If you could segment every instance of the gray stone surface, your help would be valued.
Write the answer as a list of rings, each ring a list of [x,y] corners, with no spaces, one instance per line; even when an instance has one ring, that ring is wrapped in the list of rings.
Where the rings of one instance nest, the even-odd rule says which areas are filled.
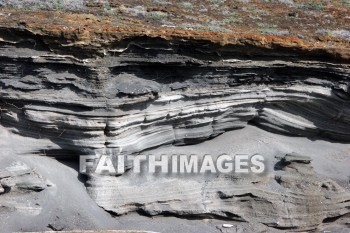
[[[259,200],[263,202],[273,198],[283,198],[277,193],[286,194],[284,199],[292,201],[288,204],[271,203],[277,207],[274,211],[281,211],[292,210],[286,206],[293,206],[295,213],[309,212],[314,214],[315,219],[310,215],[312,225],[334,210],[335,206],[341,207],[340,203],[334,204],[349,194],[349,182],[350,172],[348,166],[350,159],[347,155],[349,148],[348,144],[329,142],[321,140],[312,141],[307,138],[282,136],[264,131],[252,126],[246,128],[226,133],[213,139],[197,145],[164,147],[151,150],[149,154],[198,154],[207,153],[215,156],[225,152],[231,154],[243,153],[253,154],[258,151],[267,159],[268,172],[264,175],[224,181],[220,178],[199,176],[169,177],[168,183],[163,182],[168,177],[162,177],[155,186],[149,187],[152,180],[157,181],[158,177],[139,176],[128,174],[115,179],[117,186],[105,186],[100,178],[98,182],[88,181],[96,187],[89,187],[96,192],[110,194],[110,188],[124,192],[109,195],[103,204],[114,203],[115,211],[119,208],[116,204],[124,202],[131,204],[122,208],[134,208],[135,201],[141,203],[146,200],[150,200],[148,205],[137,205],[140,210],[144,209],[152,214],[152,209],[148,207],[153,205],[156,212],[159,206],[168,206],[159,200],[165,200],[175,207],[173,213],[177,212],[175,208],[187,210],[189,205],[194,205],[198,201],[176,202],[172,201],[187,190],[189,198],[194,194],[195,186],[188,190],[178,184],[198,183],[198,186],[209,180],[205,190],[206,194],[214,193],[215,189],[223,191],[227,194],[244,191],[244,183],[248,183],[254,180],[266,180],[274,183],[269,186],[259,182],[256,187],[250,186],[254,193],[258,194],[260,198],[247,196],[234,197],[249,201],[240,203],[253,203]],[[43,146],[49,143],[43,139],[35,139],[3,133],[7,130],[0,127],[1,137],[18,143],[17,147],[3,144],[0,153],[1,158],[6,158],[10,156],[14,159],[35,168],[36,172],[45,177],[49,186],[39,192],[30,192],[22,199],[24,203],[29,201],[41,209],[35,213],[27,211],[12,210],[1,208],[0,215],[0,225],[2,232],[25,231],[40,231],[54,229],[71,230],[75,229],[98,230],[116,229],[127,230],[144,230],[160,232],[209,232],[233,232],[237,229],[242,229],[247,232],[286,232],[262,224],[251,219],[247,223],[228,218],[223,219],[210,214],[199,216],[184,212],[176,217],[161,213],[150,217],[144,217],[132,212],[127,214],[113,217],[98,206],[85,189],[83,177],[78,174],[78,165],[76,161],[57,160],[46,156],[34,155],[27,155],[39,144]],[[301,174],[307,170],[309,174],[303,176],[293,169],[287,169],[293,165],[274,167],[286,154],[294,151],[299,154],[309,154],[312,160],[311,164],[301,164],[300,170]],[[349,215],[343,217],[327,219],[318,226],[318,230],[327,229],[348,229]],[[309,210],[302,208],[307,200],[310,207],[325,197],[330,197],[324,205],[326,209],[322,211],[318,208],[313,208]],[[10,203],[9,199],[19,202],[22,198],[10,192],[8,196],[0,195],[0,203]],[[218,214],[224,206],[229,211],[235,211],[227,203],[220,207],[216,196],[207,196],[207,200],[213,199]],[[309,190],[303,194],[300,188],[288,185],[305,186],[308,181],[312,181],[310,188],[314,188],[320,192]],[[251,212],[248,207],[240,212],[243,217],[248,216]],[[292,219],[293,224],[303,224],[303,219]],[[235,228],[223,229],[222,224],[233,224]],[[280,185],[275,181],[277,176],[284,177]],[[329,190],[318,186],[325,183],[327,187],[337,187]],[[170,189],[181,189],[177,192],[166,195]],[[135,193],[135,189],[142,190],[143,196],[139,196]],[[263,213],[267,216],[272,212],[267,208]],[[131,183],[123,187],[119,182],[127,182]],[[265,191],[273,195],[261,196]],[[290,198],[295,189],[296,193],[292,195],[301,199]],[[149,191],[147,198],[143,198],[146,190]],[[13,155],[12,150],[23,155]],[[128,202],[133,196],[135,198],[132,203]],[[290,178],[287,174],[298,174]],[[208,207],[213,207],[213,203],[207,203]],[[239,181],[243,181],[234,187],[232,186]],[[111,209],[110,205],[106,205],[105,209]],[[212,182],[220,179],[220,183]],[[343,210],[339,207],[335,212]],[[161,192],[155,192],[163,187]],[[289,232],[294,229],[286,228]],[[321,180],[320,177],[328,177]],[[33,139],[36,143],[31,143]]]
[[[215,50],[191,42],[171,43],[156,39],[132,38],[119,44],[118,48],[106,47],[103,54],[79,54],[45,44],[45,39],[18,32],[14,37],[3,35],[0,48],[0,115],[2,156],[20,161],[0,169],[1,184],[0,190],[4,216],[10,216],[7,222],[2,218],[5,231],[15,230],[17,221],[23,220],[23,230],[69,229],[73,227],[102,228],[119,226],[114,219],[95,205],[93,201],[112,214],[121,215],[136,213],[154,216],[170,215],[179,217],[246,222],[234,228],[236,232],[242,231],[253,232],[263,224],[270,231],[281,229],[298,230],[318,229],[343,217],[348,218],[350,208],[348,163],[336,163],[335,158],[348,162],[350,135],[349,65],[320,59],[290,57],[288,53],[276,51],[252,57],[242,56],[226,47]],[[233,141],[221,139],[228,144],[236,142],[246,145],[235,152],[262,153],[269,158],[269,171],[263,176],[242,177],[233,175],[191,178],[139,176],[127,173],[119,177],[90,174],[86,183],[87,193],[75,174],[64,175],[56,161],[37,158],[37,154],[62,159],[76,159],[80,155],[96,155],[137,154],[166,145],[179,151],[181,147],[211,140],[217,142],[209,147],[191,146],[185,148],[197,148],[196,153],[207,153],[211,147],[230,154],[230,147],[215,140],[222,133]],[[41,200],[38,208],[34,202],[24,206],[20,204],[28,197],[6,191],[9,189],[23,191],[33,200]],[[260,132],[261,141],[271,140],[270,145],[255,151],[253,138]],[[205,230],[225,231],[216,225],[211,224],[202,226]],[[186,225],[180,229],[170,229],[175,233],[192,227]],[[82,201],[95,210],[82,209]],[[318,148],[301,151],[307,145]],[[331,152],[337,153],[329,158],[323,158]],[[274,157],[287,155],[280,161]],[[168,229],[170,223],[160,224]],[[283,143],[273,142],[284,138]],[[301,143],[295,136],[303,137]],[[267,133],[257,128],[275,133]],[[327,163],[335,166],[327,168]],[[243,141],[244,132],[248,133]]]

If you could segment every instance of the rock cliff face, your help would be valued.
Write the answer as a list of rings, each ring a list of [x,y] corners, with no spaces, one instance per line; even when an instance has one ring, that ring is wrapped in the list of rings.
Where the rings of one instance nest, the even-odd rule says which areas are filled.
[[[248,123],[254,124],[269,130],[292,135],[320,137],[343,141],[350,141],[349,124],[349,65],[345,64],[320,61],[321,57],[307,58],[307,54],[300,57],[292,51],[288,54],[277,50],[267,50],[255,51],[256,48],[236,46],[221,46],[205,41],[169,41],[159,38],[136,37],[123,40],[116,45],[117,49],[104,49],[106,54],[102,58],[88,49],[77,52],[76,56],[64,54],[72,51],[66,48],[58,54],[51,52],[49,45],[44,44],[44,38],[23,32],[12,33],[15,41],[8,38],[10,33],[3,32],[3,45],[1,49],[1,95],[2,123],[16,128],[19,133],[50,138],[64,149],[74,150],[81,154],[92,153],[96,150],[114,149],[128,153],[139,152],[148,148],[165,144],[184,144],[197,142],[213,137],[226,131],[243,127]],[[82,59],[78,57],[88,55],[94,57]],[[259,54],[247,56],[250,52]]]
[[[156,32],[134,31],[95,32],[73,28],[65,32],[53,27],[40,30],[33,24],[19,22],[16,26],[3,23],[0,28],[0,93],[1,125],[11,129],[13,133],[34,138],[46,138],[58,146],[52,150],[44,145],[42,150],[28,148],[27,153],[50,153],[57,156],[137,154],[146,150],[168,144],[181,145],[198,143],[217,136],[227,131],[244,128],[249,124],[278,134],[350,142],[350,121],[349,48],[328,44],[324,47],[297,39],[279,37],[250,35],[237,37],[221,34],[188,35],[183,32],[165,32],[161,35]],[[209,216],[245,221],[255,221],[269,226],[299,230],[316,228],[324,221],[350,213],[350,193],[333,180],[324,180],[314,173],[307,158],[292,155],[284,158],[274,175],[245,179],[228,176],[219,176],[205,182],[201,180],[165,179],[152,180],[147,187],[134,184],[127,176],[113,177],[102,177],[91,173],[88,182],[88,192],[97,203],[108,211],[120,214],[136,211],[152,215],[163,214]],[[280,190],[273,191],[270,187],[277,184]],[[139,193],[150,193],[149,198]]]

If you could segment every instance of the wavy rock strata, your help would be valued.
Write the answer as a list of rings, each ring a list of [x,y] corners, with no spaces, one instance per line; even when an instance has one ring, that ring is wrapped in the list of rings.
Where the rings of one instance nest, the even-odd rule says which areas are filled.
[[[157,39],[149,40],[142,38],[129,41],[123,52],[113,51],[102,58],[80,59],[71,56],[54,54],[33,38],[18,38],[17,42],[2,42],[1,53],[1,121],[3,125],[16,128],[19,133],[40,137],[48,137],[63,148],[73,150],[84,154],[109,148],[128,153],[138,152],[162,144],[183,144],[192,143],[213,137],[226,131],[243,127],[248,123],[256,124],[268,130],[300,136],[320,136],[324,138],[346,141],[350,141],[349,120],[349,65],[305,60],[283,54],[269,54],[248,58],[240,56],[236,53],[227,51],[219,57],[218,51],[203,48],[213,46],[208,43],[203,45],[180,44]]]
[[[67,151],[74,151],[72,155],[131,154],[167,144],[183,145],[196,143],[212,138],[229,130],[239,129],[251,124],[273,132],[296,136],[337,140],[348,143],[350,139],[350,90],[349,81],[350,67],[346,56],[341,56],[333,49],[310,49],[282,46],[268,48],[261,45],[228,44],[222,45],[206,39],[191,39],[183,37],[164,38],[141,35],[122,38],[98,38],[105,44],[97,44],[96,40],[87,47],[81,41],[44,31],[34,31],[21,24],[17,28],[0,27],[0,104],[1,114],[0,123],[15,133],[36,138],[48,138],[61,148],[54,152],[67,155]],[[280,176],[242,181],[233,177],[220,176],[205,184],[195,181],[154,180],[152,184],[160,189],[143,189],[136,192],[131,181],[123,178],[90,176],[88,191],[99,205],[118,214],[141,210],[148,214],[211,215],[240,220],[260,222],[270,226],[284,228],[313,229],[324,220],[349,213],[349,194],[333,181],[323,181],[310,170],[307,159],[284,159],[284,170]],[[270,192],[263,187],[272,182],[279,182],[284,194]],[[145,192],[162,192],[159,196],[144,197],[138,195]],[[203,195],[210,198],[211,202],[203,203]],[[168,195],[179,195],[171,201],[167,200]],[[106,180],[112,186],[106,191]]]

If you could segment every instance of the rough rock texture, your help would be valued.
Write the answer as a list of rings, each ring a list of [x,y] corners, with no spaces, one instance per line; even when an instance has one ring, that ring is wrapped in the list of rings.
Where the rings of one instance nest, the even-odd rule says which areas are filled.
[[[39,192],[43,190],[51,184],[46,183],[46,179],[39,174],[34,170],[24,163],[20,161],[10,158],[1,158],[0,167],[0,196],[1,194],[0,210],[1,212],[6,211],[24,213],[28,215],[38,215],[41,211],[41,207],[34,201],[29,201],[27,198],[31,195],[27,193],[35,192]]]
[[[75,161],[58,161],[47,156],[33,155],[28,155],[36,148],[51,146],[49,140],[24,137],[16,134],[5,134],[7,130],[0,126],[1,139],[11,144],[1,144],[0,157],[13,157],[31,167],[35,167],[36,172],[48,179],[51,185],[40,192],[29,192],[25,197],[26,203],[31,202],[39,204],[41,211],[39,215],[35,215],[17,211],[10,212],[4,208],[0,212],[0,228],[2,232],[35,232],[55,229],[68,231],[76,229],[97,230],[109,229],[130,230],[142,230],[175,233],[185,232],[202,233],[224,232],[228,233],[237,232],[283,232],[290,231],[294,229],[276,229],[253,221],[247,222],[236,221],[230,218],[222,218],[208,214],[204,215],[187,215],[174,217],[167,214],[156,216],[148,217],[133,213],[114,217],[97,206],[95,202],[89,197],[78,173],[74,168],[79,166]],[[350,161],[348,144],[317,140],[313,141],[302,137],[291,137],[271,133],[250,125],[242,129],[230,131],[215,138],[196,145],[162,147],[146,152],[150,154],[211,154],[215,156],[224,153],[236,154],[241,153],[253,154],[259,152],[268,160],[268,170],[266,174],[275,177],[274,166],[286,152],[296,150],[299,154],[308,155],[312,158],[312,165],[319,176],[335,181],[349,192],[349,182],[350,172],[348,168]],[[327,219],[319,226],[318,231],[348,232],[349,214],[336,218]],[[157,180],[157,177],[126,173],[133,188],[137,184],[137,189],[151,190],[148,181]],[[192,180],[204,184],[206,180],[213,180],[213,178],[201,175],[180,177],[182,176],[163,176],[162,182],[167,178],[173,181],[179,178],[179,182],[172,182],[170,188],[177,184],[182,184],[188,180]],[[99,197],[110,188],[116,188],[106,183],[99,182]],[[158,206],[157,200],[161,194],[152,192],[149,194],[155,194],[153,200],[148,194],[146,198]],[[176,207],[186,209],[187,202],[178,202]],[[275,188],[280,186],[276,183],[275,187],[264,186],[265,189],[276,192]],[[168,196],[167,200],[172,203],[172,197],[178,197],[177,192]],[[6,203],[5,195],[0,195],[0,203]],[[223,224],[235,225],[231,228],[224,228]],[[263,177],[252,177],[246,176],[247,179],[260,179]],[[120,180],[126,181],[128,178],[123,175]],[[127,193],[121,193],[128,201]],[[205,200],[215,199],[216,195]],[[182,192],[187,190],[183,188],[178,189]],[[158,188],[159,183],[153,188]],[[277,159],[273,157],[279,155]],[[15,194],[10,192],[9,195]]]
[[[334,63],[318,61],[317,57],[311,60],[293,54],[283,53],[278,50],[263,51],[258,55],[249,57],[238,52],[244,50],[244,53],[257,52],[255,48],[235,46],[220,47],[210,42],[172,41],[156,38],[137,37],[123,40],[119,44],[126,47],[107,51],[105,56],[86,59],[79,59],[71,55],[53,53],[43,40],[47,38],[28,34],[26,31],[13,33],[13,39],[3,30],[3,45],[0,49],[2,58],[1,67],[1,121],[3,125],[16,128],[19,133],[49,138],[64,149],[74,150],[81,154],[94,154],[96,150],[114,149],[118,152],[133,153],[164,144],[183,144],[192,143],[213,137],[225,131],[243,127],[249,122],[273,131],[295,135],[312,137],[319,136],[330,139],[345,141],[350,141],[349,124],[349,84],[347,78],[350,72],[348,64]]]
[[[58,23],[45,27],[36,23],[37,18],[25,15],[16,20],[17,14],[0,17],[0,124],[14,133],[38,139],[49,139],[56,147],[47,146],[26,152],[69,157],[80,155],[99,155],[136,154],[148,149],[168,144],[180,145],[193,144],[218,136],[226,131],[244,128],[249,124],[277,133],[316,139],[334,140],[350,143],[350,122],[349,47],[342,41],[311,42],[296,38],[256,35],[234,35],[222,33],[205,33],[170,30],[162,31],[134,28],[104,28],[101,22],[89,15],[62,15],[63,27]],[[262,223],[271,227],[301,230],[315,229],[324,221],[349,214],[349,192],[332,180],[325,180],[312,171],[309,159],[294,154],[284,158],[272,175],[247,178],[221,175],[205,181],[193,179],[146,178],[149,185],[141,186],[126,176],[114,177],[90,175],[87,183],[89,195],[102,207],[117,214],[136,212],[152,215],[169,214],[184,216],[193,215]],[[93,26],[89,29],[81,29],[74,19],[85,18],[87,23]],[[19,179],[19,184],[25,183],[24,187],[34,189],[42,187]],[[5,189],[11,184],[0,182]]]
[[[294,154],[289,154],[276,164],[276,171],[269,175],[248,177],[235,175],[219,175],[202,180],[193,178],[189,179],[149,177],[143,180],[131,179],[127,176],[115,177],[104,176],[106,177],[94,176],[88,182],[88,191],[98,204],[107,210],[119,214],[123,214],[133,211],[143,212],[150,215],[164,214],[202,216],[206,215],[242,221],[262,223],[268,226],[284,229],[310,230],[318,227],[324,221],[344,215],[349,213],[350,203],[350,193],[332,180],[321,177],[316,174],[310,164],[310,158]]]

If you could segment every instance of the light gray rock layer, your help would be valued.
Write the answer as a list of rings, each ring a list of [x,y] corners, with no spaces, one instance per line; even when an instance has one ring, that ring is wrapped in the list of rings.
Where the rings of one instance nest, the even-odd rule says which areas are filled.
[[[276,164],[276,171],[271,172],[264,176],[258,175],[241,176],[237,174],[210,176],[203,179],[170,177],[162,177],[146,174],[147,178],[141,179],[136,177],[132,179],[128,176],[113,177],[109,176],[91,176],[88,182],[88,191],[94,200],[105,209],[119,215],[135,211],[149,215],[170,214],[188,216],[209,216],[239,221],[254,222],[281,229],[289,229],[308,230],[315,229],[323,222],[349,213],[350,203],[350,193],[334,181],[317,175],[312,169],[310,158],[293,154],[289,154]]]

